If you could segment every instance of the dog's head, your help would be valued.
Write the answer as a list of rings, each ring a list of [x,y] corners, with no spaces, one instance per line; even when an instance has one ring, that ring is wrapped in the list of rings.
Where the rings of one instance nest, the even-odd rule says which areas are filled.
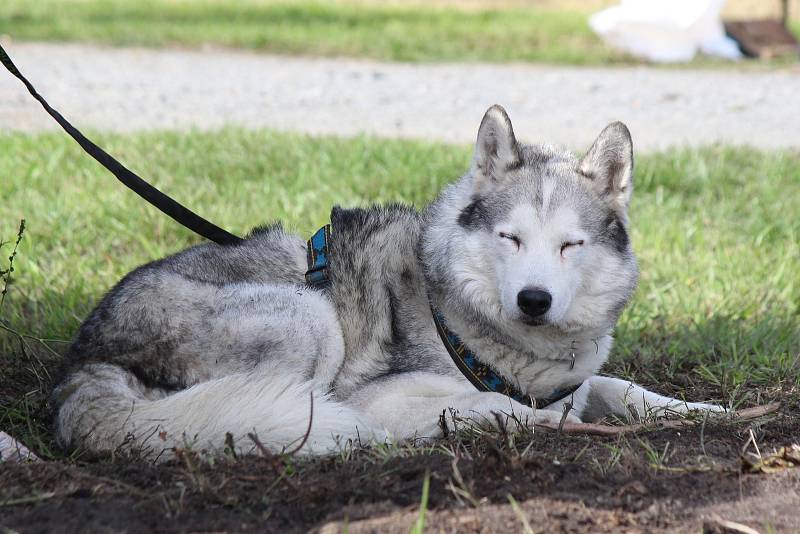
[[[541,326],[572,332],[613,326],[634,291],[639,273],[627,234],[627,211],[632,192],[633,164],[632,141],[627,127],[618,121],[606,127],[583,158],[550,146],[521,144],[516,140],[511,123],[503,107],[495,106],[487,111],[480,126],[471,169],[461,180],[443,192],[433,207],[423,247],[429,273],[452,309],[465,310],[469,316],[518,339]]]

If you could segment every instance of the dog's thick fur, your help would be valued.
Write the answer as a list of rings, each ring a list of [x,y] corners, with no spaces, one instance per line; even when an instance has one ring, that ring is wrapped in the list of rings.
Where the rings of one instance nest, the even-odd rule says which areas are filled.
[[[689,403],[659,396],[627,381],[597,375],[612,348],[612,329],[637,285],[638,270],[628,237],[627,208],[632,194],[633,154],[630,133],[621,122],[609,125],[582,159],[550,146],[519,144],[502,107],[489,108],[480,126],[472,167],[422,212],[401,205],[333,210],[329,289],[315,289],[305,284],[306,242],[276,226],[257,229],[240,245],[203,244],[135,269],[107,294],[81,327],[69,353],[68,373],[55,390],[57,436],[63,445],[99,452],[133,448],[155,454],[179,445],[220,451],[229,432],[237,445],[245,449],[249,432],[275,452],[292,447],[305,437],[313,398],[313,423],[301,452],[316,455],[336,450],[344,440],[404,440],[437,435],[442,412],[485,423],[502,423],[493,413],[512,413],[527,425],[560,421],[565,401],[572,403],[571,420],[697,409],[721,410],[713,405]],[[529,396],[544,398],[558,388],[584,382],[571,397],[536,411],[499,393],[479,392],[461,375],[436,333],[430,304],[478,357]],[[550,298],[534,313],[521,296],[527,290]]]

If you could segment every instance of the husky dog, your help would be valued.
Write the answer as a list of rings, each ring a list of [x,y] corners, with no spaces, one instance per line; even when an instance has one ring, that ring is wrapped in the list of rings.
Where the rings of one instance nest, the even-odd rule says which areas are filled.
[[[274,452],[301,445],[303,454],[323,454],[337,449],[344,440],[406,440],[436,436],[454,415],[480,423],[550,425],[571,421],[695,410],[722,411],[718,406],[680,401],[655,394],[625,380],[597,375],[611,350],[613,327],[637,286],[638,270],[629,240],[627,211],[633,188],[633,151],[629,130],[619,121],[605,128],[583,159],[551,146],[518,144],[505,109],[495,105],[487,111],[480,126],[471,169],[421,212],[405,205],[333,210],[325,249],[324,284],[307,283],[311,245],[275,225],[256,229],[241,244],[229,245],[203,244],[133,270],[107,294],[82,325],[69,351],[65,377],[54,391],[58,440],[64,445],[98,453],[132,448],[157,453],[186,445],[215,452],[232,439],[243,448],[253,436]]]

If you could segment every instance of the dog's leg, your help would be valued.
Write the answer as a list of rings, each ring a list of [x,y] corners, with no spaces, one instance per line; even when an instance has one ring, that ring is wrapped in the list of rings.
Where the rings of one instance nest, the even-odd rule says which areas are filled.
[[[613,377],[593,376],[585,381],[579,391],[587,388],[585,393],[587,397],[585,405],[579,414],[583,420],[591,421],[599,419],[607,415],[613,415],[626,418],[642,418],[673,413],[683,414],[693,411],[724,412],[724,408],[717,405],[702,403],[693,403],[663,396],[645,389],[629,381]]]
[[[508,430],[515,430],[519,423],[530,426],[543,423],[559,424],[563,412],[546,409],[535,410],[499,393],[479,392],[463,380],[427,373],[404,373],[364,388],[348,400],[348,404],[353,405],[372,421],[386,430],[397,442],[409,439],[435,437],[441,434],[440,419],[443,414],[449,426],[453,429],[454,417],[483,425],[488,424],[495,426],[499,423],[504,424]],[[579,422],[579,418],[568,414],[568,421]]]

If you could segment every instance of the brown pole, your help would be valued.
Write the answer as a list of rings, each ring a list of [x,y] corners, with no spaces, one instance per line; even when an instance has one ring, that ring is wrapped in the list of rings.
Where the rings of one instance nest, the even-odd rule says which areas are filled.
[[[789,19],[789,0],[782,0],[782,21],[784,25],[784,26],[788,27]]]

